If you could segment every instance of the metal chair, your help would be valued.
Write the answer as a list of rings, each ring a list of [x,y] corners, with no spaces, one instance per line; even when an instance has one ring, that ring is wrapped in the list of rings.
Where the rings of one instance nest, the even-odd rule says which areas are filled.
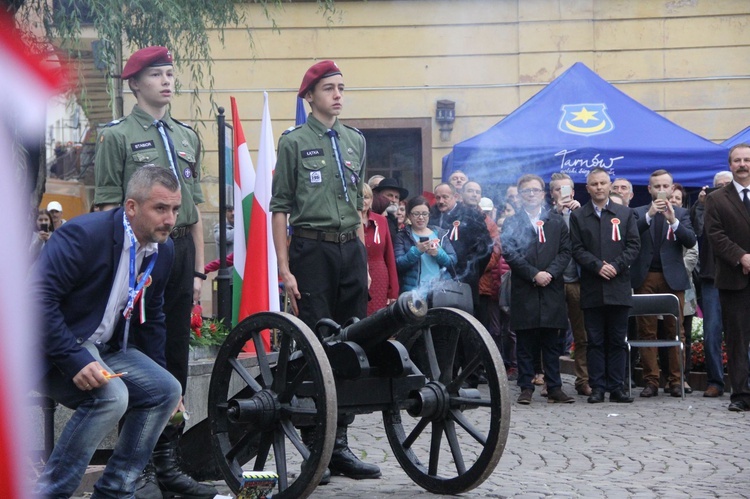
[[[680,339],[680,304],[678,298],[672,294],[634,294],[633,299],[633,305],[628,315],[633,316],[672,315],[675,319],[676,326],[674,339],[638,340],[631,340],[626,337],[628,352],[628,392],[630,397],[632,389],[631,352],[631,347],[679,347],[680,351],[679,359],[682,399],[685,399],[684,382],[684,344]]]

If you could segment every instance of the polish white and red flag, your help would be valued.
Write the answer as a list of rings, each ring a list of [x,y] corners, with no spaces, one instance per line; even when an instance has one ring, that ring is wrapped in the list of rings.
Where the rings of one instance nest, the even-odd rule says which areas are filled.
[[[32,294],[28,287],[29,260],[28,256],[30,196],[30,188],[21,181],[19,173],[36,166],[20,164],[19,148],[38,148],[43,141],[48,100],[66,83],[61,68],[51,69],[43,58],[32,54],[22,41],[23,37],[8,14],[0,9],[0,65],[3,69],[3,76],[0,80],[0,166],[4,180],[0,185],[0,232],[3,236],[3,242],[0,246],[0,258],[9,264],[5,266],[0,291],[0,398],[0,497],[7,499],[31,498],[31,484],[27,483],[30,445],[34,440],[29,418],[28,395],[35,382],[40,380],[37,338],[40,334],[40,325],[34,320],[40,316],[30,298]]]

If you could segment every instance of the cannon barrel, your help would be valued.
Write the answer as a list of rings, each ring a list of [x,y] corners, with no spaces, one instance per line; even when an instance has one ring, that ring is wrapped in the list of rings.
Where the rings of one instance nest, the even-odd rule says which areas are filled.
[[[395,334],[403,327],[420,322],[425,316],[428,310],[427,302],[414,292],[405,292],[399,296],[395,302],[370,316],[354,323],[342,329],[340,334],[334,337],[333,341],[351,341],[366,349],[383,342]]]

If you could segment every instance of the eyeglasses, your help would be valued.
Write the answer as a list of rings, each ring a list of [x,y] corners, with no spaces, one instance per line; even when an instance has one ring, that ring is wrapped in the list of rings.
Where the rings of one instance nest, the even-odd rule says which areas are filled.
[[[523,189],[519,191],[520,194],[525,195],[531,194],[536,195],[537,195],[543,192],[543,190],[538,188],[526,188],[528,189]]]
[[[415,218],[428,218],[429,216],[429,212],[412,212],[409,214]]]

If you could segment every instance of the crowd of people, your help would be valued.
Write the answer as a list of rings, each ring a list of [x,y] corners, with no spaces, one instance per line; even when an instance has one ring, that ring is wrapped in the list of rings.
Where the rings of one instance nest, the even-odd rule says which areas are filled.
[[[510,378],[521,388],[518,404],[530,405],[537,385],[550,403],[573,403],[576,398],[563,391],[559,365],[569,331],[574,343],[575,391],[590,403],[633,403],[626,386],[627,337],[650,339],[676,333],[676,319],[647,317],[628,320],[633,294],[673,293],[682,303],[680,336],[699,309],[703,313],[708,376],[707,397],[721,397],[725,389],[721,352],[722,334],[726,334],[732,411],[750,411],[749,360],[750,327],[742,311],[750,295],[750,145],[733,147],[727,172],[719,172],[689,210],[687,193],[666,170],[655,169],[648,184],[651,203],[632,208],[633,185],[597,167],[587,173],[585,187],[590,199],[583,205],[575,199],[575,184],[567,174],[556,173],[548,180],[525,173],[496,202],[483,195],[482,185],[458,170],[431,191],[410,196],[398,179],[373,176],[367,184],[364,134],[340,122],[345,86],[341,69],[332,61],[320,61],[305,72],[298,94],[312,109],[306,123],[284,132],[279,142],[270,209],[280,278],[294,313],[312,329],[322,317],[344,324],[352,317],[364,317],[392,303],[402,291],[415,291],[427,299],[444,281],[457,281],[466,287],[467,307],[494,337]],[[100,211],[64,223],[61,204],[52,201],[38,217],[30,248],[38,258],[36,280],[45,313],[42,341],[46,364],[39,390],[74,410],[37,484],[37,494],[52,497],[70,497],[80,482],[89,460],[106,433],[122,419],[119,441],[92,497],[214,497],[216,489],[194,480],[179,469],[178,444],[185,423],[172,416],[184,408],[190,311],[199,294],[204,275],[199,143],[195,131],[168,115],[175,84],[171,55],[165,47],[149,47],[133,53],[122,72],[138,101],[130,115],[111,123],[101,132],[97,147],[95,203]],[[666,392],[675,397],[691,389],[680,381],[678,349],[672,348],[661,361],[654,348],[641,348],[644,387],[639,397],[658,396],[663,372]],[[347,432],[356,415],[339,413],[333,452],[323,484],[335,473],[358,479],[379,478],[379,466],[361,461],[348,447]],[[301,427],[301,441],[308,446],[315,438],[315,427]],[[483,383],[481,370],[466,382]],[[227,211],[227,229],[233,230],[232,210]]]

